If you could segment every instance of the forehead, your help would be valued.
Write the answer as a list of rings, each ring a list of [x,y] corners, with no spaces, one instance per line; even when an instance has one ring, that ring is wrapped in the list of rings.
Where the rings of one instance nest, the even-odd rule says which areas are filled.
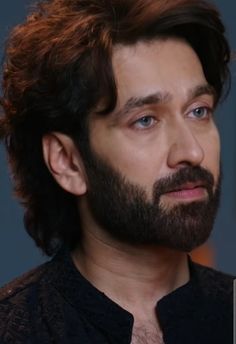
[[[202,66],[197,55],[190,45],[184,41],[177,39],[170,38],[147,42],[143,41],[131,46],[118,45],[114,48],[112,61],[118,92],[118,101],[121,105],[127,98],[143,96],[147,94],[154,94],[158,92],[169,94],[172,98],[188,96],[189,90],[194,88],[207,82],[203,72]]]

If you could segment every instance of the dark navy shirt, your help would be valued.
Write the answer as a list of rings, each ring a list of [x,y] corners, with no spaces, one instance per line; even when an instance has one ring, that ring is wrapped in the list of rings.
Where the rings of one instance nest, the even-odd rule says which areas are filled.
[[[0,290],[0,344],[116,344],[129,344],[132,338],[133,316],[111,300],[103,293],[90,284],[76,269],[67,250],[61,250],[51,261],[41,266],[12,282]],[[165,344],[232,344],[233,340],[233,277],[196,264],[190,261],[190,267],[191,277],[189,282],[161,299],[156,306],[156,311],[163,334]]]

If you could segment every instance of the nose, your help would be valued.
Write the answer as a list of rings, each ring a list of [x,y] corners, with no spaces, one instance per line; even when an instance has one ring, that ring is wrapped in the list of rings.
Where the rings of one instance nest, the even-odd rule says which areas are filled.
[[[178,168],[184,166],[195,166],[200,165],[204,158],[204,151],[196,135],[186,122],[187,121],[181,120],[175,127],[170,136],[170,145],[167,164],[171,168]]]

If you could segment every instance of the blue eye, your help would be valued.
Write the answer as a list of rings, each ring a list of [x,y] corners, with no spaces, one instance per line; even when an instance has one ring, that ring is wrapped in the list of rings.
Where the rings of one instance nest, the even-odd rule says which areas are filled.
[[[209,115],[209,109],[206,107],[197,107],[199,108],[195,108],[192,112],[192,113],[194,116],[195,117],[199,119],[207,118]]]
[[[135,122],[135,126],[142,129],[143,128],[148,128],[152,126],[153,126],[153,125],[155,121],[155,119],[151,116],[145,116],[143,117],[142,117]]]

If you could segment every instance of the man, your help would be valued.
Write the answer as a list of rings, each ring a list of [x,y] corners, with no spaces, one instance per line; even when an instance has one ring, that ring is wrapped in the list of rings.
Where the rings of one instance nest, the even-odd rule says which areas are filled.
[[[26,229],[40,248],[49,255],[55,255],[51,261],[4,287],[1,292],[0,315],[0,343],[149,343],[181,344],[188,343],[232,343],[232,277],[193,263],[187,253],[206,241],[212,229],[219,202],[220,190],[220,156],[219,137],[214,121],[214,111],[221,97],[228,78],[229,47],[224,35],[224,28],[217,11],[205,1],[193,0],[166,1],[162,0],[51,0],[41,3],[23,25],[18,26],[12,33],[7,46],[3,80],[4,96],[2,102],[6,114],[1,121],[1,135],[5,140],[14,177],[16,193],[25,207],[25,221]]]

